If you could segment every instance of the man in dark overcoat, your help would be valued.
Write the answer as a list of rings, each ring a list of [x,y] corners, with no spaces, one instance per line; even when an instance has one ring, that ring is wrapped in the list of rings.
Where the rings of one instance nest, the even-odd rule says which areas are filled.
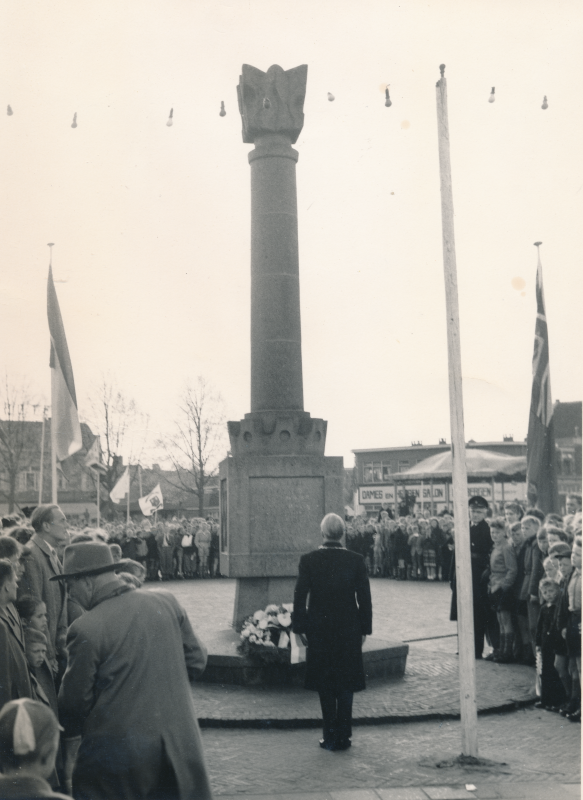
[[[28,543],[31,553],[24,561],[25,570],[18,583],[18,598],[29,595],[46,604],[48,632],[48,643],[47,656],[55,677],[59,670],[58,660],[65,661],[64,647],[68,621],[67,614],[66,592],[64,585],[50,581],[63,571],[56,549],[69,541],[66,517],[58,505],[52,504],[38,505],[31,517],[31,524],[35,532]]]
[[[144,800],[154,798],[168,800],[208,800],[212,798],[190,682],[205,671],[207,651],[195,635],[185,612],[171,593],[130,588],[112,570],[123,568],[124,562],[114,563],[109,545],[93,542],[82,542],[65,548],[63,574],[56,578],[66,582],[71,596],[85,609],[85,613],[71,624],[67,638],[68,662],[59,693],[60,719],[65,728],[65,772],[68,780],[71,774],[74,800]]]
[[[489,559],[493,544],[490,533],[490,528],[486,520],[489,505],[487,500],[480,496],[475,496],[469,499],[470,527],[470,540],[472,584],[474,631],[475,655],[476,659],[481,659],[484,647],[484,639],[491,614],[491,610],[487,592],[487,578],[483,576],[489,565]],[[451,562],[450,581],[452,593],[450,620],[457,621],[457,603],[455,549]],[[456,536],[462,535],[464,520],[461,524],[456,521]]]
[[[318,691],[323,715],[323,738],[319,745],[328,750],[345,750],[351,745],[351,731],[353,693],[365,689],[365,679],[362,656],[362,646],[367,635],[372,634],[372,607],[369,581],[363,556],[343,548],[341,540],[345,530],[344,521],[337,514],[327,514],[321,524],[323,543],[318,549],[301,557],[294,597],[293,630],[307,640],[307,656],[305,688]]]

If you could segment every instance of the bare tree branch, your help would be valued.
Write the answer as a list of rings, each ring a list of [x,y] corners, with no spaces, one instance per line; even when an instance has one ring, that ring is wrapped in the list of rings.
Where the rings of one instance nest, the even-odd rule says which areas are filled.
[[[149,416],[141,411],[134,400],[124,395],[113,376],[102,376],[100,383],[95,389],[87,406],[91,409],[89,421],[94,432],[101,436],[104,464],[108,471],[100,478],[109,495],[124,471],[123,461],[127,464],[138,464],[143,457],[148,438]],[[113,507],[110,503],[110,514],[113,514]],[[132,479],[136,479],[135,471]]]
[[[35,435],[34,426],[30,424],[34,419],[39,404],[34,400],[26,383],[15,383],[5,374],[0,391],[0,407],[3,418],[0,422],[0,492],[8,501],[9,513],[14,511],[18,474],[34,466],[39,467],[40,453]]]
[[[220,395],[212,389],[203,377],[199,376],[194,383],[186,385],[178,404],[173,433],[166,436],[158,442],[173,467],[175,474],[175,483],[167,479],[171,485],[198,496],[199,504],[199,516],[204,517],[204,488],[216,474],[219,460],[226,454],[226,432],[224,403]]]

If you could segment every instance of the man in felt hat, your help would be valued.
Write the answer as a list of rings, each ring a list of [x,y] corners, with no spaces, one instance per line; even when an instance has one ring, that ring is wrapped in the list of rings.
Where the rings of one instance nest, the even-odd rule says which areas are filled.
[[[29,595],[46,604],[47,620],[49,634],[47,656],[56,677],[58,670],[58,659],[65,660],[64,645],[68,621],[67,614],[66,594],[64,585],[51,582],[51,578],[58,575],[63,571],[57,552],[58,548],[68,542],[68,533],[65,515],[57,504],[44,504],[36,507],[30,521],[35,532],[28,544],[31,550],[30,556],[24,561],[24,573],[19,580],[18,589],[18,597]]]
[[[487,594],[487,581],[483,582],[483,575],[489,564],[489,557],[493,545],[488,524],[486,518],[489,507],[488,501],[483,497],[478,495],[470,498],[469,503],[470,527],[470,540],[473,602],[475,657],[481,660],[484,647],[484,641],[490,610],[490,606]],[[451,565],[450,582],[453,591],[450,615],[450,620],[457,621],[457,599],[455,569],[455,549]],[[461,525],[457,525],[459,536],[462,531]]]
[[[185,611],[170,592],[135,589],[119,579],[113,570],[122,570],[126,561],[114,562],[108,544],[97,542],[83,542],[66,547],[62,574],[54,579],[66,583],[70,595],[86,612],[71,624],[67,637],[68,663],[59,694],[60,719],[65,729],[65,772],[77,800],[161,798],[165,800],[210,799],[211,794],[190,682],[202,673],[206,665],[206,650],[193,631]]]

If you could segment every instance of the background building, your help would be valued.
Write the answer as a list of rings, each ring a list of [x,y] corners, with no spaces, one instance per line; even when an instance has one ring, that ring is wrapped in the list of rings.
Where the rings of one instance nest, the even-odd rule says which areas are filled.
[[[16,420],[0,420],[0,516],[15,512],[29,514],[40,502],[50,503],[52,498],[51,473],[50,419],[42,421]],[[95,472],[85,465],[85,457],[95,438],[87,423],[81,423],[82,449],[58,465],[58,502],[70,521],[83,524],[93,524],[97,518],[97,478]],[[174,516],[197,517],[199,509],[198,495],[182,488],[174,470],[164,470],[157,464],[150,468],[131,467],[130,513],[133,518],[143,519],[138,503],[141,483],[143,496],[160,483],[164,501],[164,510],[159,514],[163,518]],[[126,518],[126,502],[114,506],[110,501],[103,478],[100,492],[102,517],[105,521],[113,514],[121,520]],[[218,517],[218,478],[211,478],[205,489],[204,514]],[[116,457],[114,467],[118,478],[125,469],[123,459]],[[184,484],[188,482],[182,475]],[[41,450],[43,464],[41,469]]]
[[[438,444],[424,445],[420,442],[412,442],[411,446],[353,450],[355,457],[355,477],[356,489],[354,501],[358,510],[368,513],[378,512],[384,504],[393,507],[395,486],[395,476],[404,473],[427,458],[450,450],[450,445],[442,438]],[[419,508],[437,513],[448,507],[452,507],[453,500],[445,485],[438,483],[433,487],[414,484],[403,488],[400,497],[406,491],[415,493],[419,500]],[[475,448],[512,456],[526,456],[526,442],[515,442],[512,436],[504,436],[501,441],[479,442],[472,440],[466,443],[466,448]],[[523,499],[526,495],[526,483],[507,482],[502,490],[500,485],[495,493],[495,501],[514,499]],[[472,493],[485,495],[492,500],[492,487],[490,482],[476,481],[472,484]]]
[[[569,494],[582,495],[582,440],[581,436],[582,424],[582,402],[564,402],[556,401],[554,405],[554,430],[557,453],[557,465],[559,497],[561,506],[564,510],[566,496]]]
[[[450,445],[443,438],[436,444],[424,445],[420,442],[412,442],[410,446],[353,450],[355,461],[353,476],[354,493],[353,500],[355,512],[363,511],[370,513],[378,512],[385,505],[393,506],[395,475],[405,472],[427,458],[450,450]],[[581,446],[582,402],[563,403],[556,401],[554,405],[554,426],[557,455],[557,467],[560,505],[564,511],[566,495],[571,494],[581,495]],[[472,493],[483,494],[497,503],[515,498],[521,501],[526,500],[526,484],[522,481],[496,481],[494,487],[491,483],[477,479],[470,482]],[[465,446],[513,456],[527,456],[527,442],[514,441],[513,436],[507,435],[499,441],[477,442],[470,440]],[[431,494],[433,494],[433,508],[435,513],[453,504],[446,488],[435,486],[431,489],[427,486],[410,486],[420,499],[427,511],[431,506]],[[345,479],[345,498],[350,481],[347,475]]]

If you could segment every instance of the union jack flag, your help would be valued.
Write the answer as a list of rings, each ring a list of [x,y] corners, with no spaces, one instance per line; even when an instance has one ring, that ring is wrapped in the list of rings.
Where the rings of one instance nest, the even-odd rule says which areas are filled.
[[[558,501],[555,460],[555,447],[553,427],[553,408],[550,384],[549,343],[545,307],[541,261],[537,243],[538,259],[536,285],[536,298],[537,308],[533,360],[533,376],[527,445],[527,493],[530,504],[535,505],[546,513],[557,511]]]

